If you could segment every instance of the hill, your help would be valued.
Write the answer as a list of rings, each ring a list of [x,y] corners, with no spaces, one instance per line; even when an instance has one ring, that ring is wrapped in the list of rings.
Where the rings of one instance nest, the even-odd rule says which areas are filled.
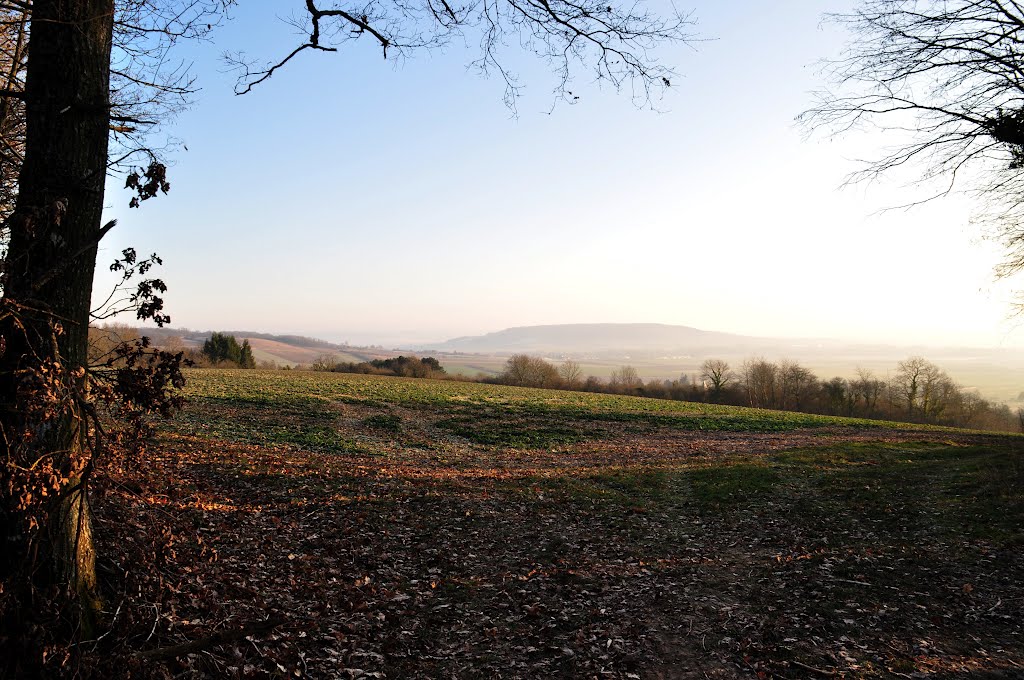
[[[781,341],[703,330],[686,326],[658,324],[630,324],[598,323],[594,324],[568,324],[515,327],[479,336],[465,336],[434,344],[424,345],[425,349],[485,353],[499,352],[620,353],[627,351],[680,352],[693,353],[715,349],[741,349],[762,346],[768,343]]]
[[[240,342],[248,340],[253,350],[254,356],[258,362],[270,361],[282,366],[292,366],[311,363],[323,355],[330,355],[340,361],[359,362],[380,358],[387,358],[397,354],[378,347],[358,347],[334,343],[316,338],[292,334],[277,334],[240,330],[221,331],[233,336]],[[200,349],[213,331],[182,328],[138,328],[139,334],[149,336],[157,346],[171,345],[194,349]]]

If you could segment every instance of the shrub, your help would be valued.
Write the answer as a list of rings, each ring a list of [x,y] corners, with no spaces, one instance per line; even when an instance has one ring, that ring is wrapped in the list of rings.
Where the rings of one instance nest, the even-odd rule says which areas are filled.
[[[558,387],[562,384],[557,368],[540,357],[534,357],[524,354],[517,354],[511,356],[506,362],[504,371],[498,376],[501,383],[509,385],[547,388]]]

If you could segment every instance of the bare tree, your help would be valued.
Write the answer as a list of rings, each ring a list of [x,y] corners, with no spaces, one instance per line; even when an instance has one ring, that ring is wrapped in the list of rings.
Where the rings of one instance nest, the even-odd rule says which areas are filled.
[[[879,399],[885,391],[886,382],[877,378],[869,369],[857,368],[857,379],[850,382],[851,398],[855,409],[859,406],[862,415],[869,416],[874,415],[877,409]]]
[[[821,384],[824,391],[827,402],[828,411],[830,415],[851,415],[853,408],[852,390],[850,384],[846,379],[837,376]]]
[[[922,374],[921,403],[921,413],[924,419],[930,421],[937,421],[947,409],[953,408],[960,399],[960,388],[948,375],[937,366],[929,363]]]
[[[571,359],[566,359],[558,368],[558,373],[565,386],[570,389],[574,389],[582,383],[583,379],[583,374],[582,369],[579,363]]]
[[[99,326],[90,326],[88,335],[89,341],[88,359],[91,366],[101,365],[109,359],[116,356],[116,349],[128,342],[140,339],[138,329],[123,323],[112,323]]]
[[[768,408],[774,408],[777,402],[779,370],[777,365],[762,358],[754,358],[744,362],[742,369],[742,375],[748,398],[748,404],[753,407]]]
[[[627,392],[636,390],[643,386],[643,382],[635,368],[629,365],[624,365],[613,371],[610,377],[609,383],[612,389]]]
[[[518,386],[537,387],[557,387],[560,381],[558,369],[542,358],[523,354],[511,355],[505,364],[505,368],[498,378],[505,384]]]
[[[933,418],[942,412],[948,402],[949,395],[957,390],[956,386],[939,367],[920,356],[914,356],[898,363],[896,372],[891,381],[894,392],[902,403],[909,417],[917,416],[923,419]]]
[[[800,410],[805,407],[818,384],[817,378],[811,371],[794,360],[784,359],[779,362],[777,374],[778,378],[778,397],[777,406],[782,409],[793,410]]]
[[[983,197],[981,217],[990,219],[1009,254],[998,272],[1006,276],[1024,268],[1024,124],[1024,6],[1015,1],[993,0],[864,0],[855,12],[828,17],[849,29],[852,39],[840,57],[826,64],[832,89],[818,93],[816,105],[798,118],[809,128],[841,132],[864,126],[909,132],[906,142],[887,151],[852,176],[853,180],[872,178],[912,163],[920,163],[922,180],[942,180],[937,189],[920,200],[941,196],[960,186]]]
[[[719,359],[709,359],[704,361],[701,367],[701,377],[705,384],[709,389],[714,400],[718,400],[726,386],[735,378],[735,375],[726,361]]]
[[[735,377],[727,361],[719,358],[708,358],[706,362],[700,365],[700,379],[706,382],[713,392],[717,394],[721,392]]]

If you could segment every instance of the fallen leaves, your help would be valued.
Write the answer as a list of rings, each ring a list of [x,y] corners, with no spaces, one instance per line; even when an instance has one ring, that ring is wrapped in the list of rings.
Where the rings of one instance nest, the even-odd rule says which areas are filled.
[[[98,506],[107,554],[126,579],[132,612],[121,616],[122,637],[137,647],[156,648],[202,638],[227,625],[280,616],[284,623],[269,633],[178,659],[168,671],[179,677],[521,678],[574,677],[846,677],[1013,667],[1023,660],[1020,620],[1012,616],[1024,600],[1024,571],[1017,550],[937,531],[940,495],[904,499],[887,478],[901,445],[929,440],[928,431],[839,427],[760,432],[696,432],[605,418],[584,437],[546,449],[524,449],[461,438],[437,426],[457,398],[404,381],[375,379],[372,404],[364,393],[339,401],[298,399],[261,384],[258,400],[203,400],[174,433],[164,435],[147,469],[113,478]],[[514,391],[503,388],[488,402],[485,388],[471,385],[471,404],[496,411],[494,422],[516,421]],[[880,441],[898,451],[865,453],[868,464],[844,463],[813,452]],[[365,420],[384,411],[400,419],[401,428],[368,428]],[[151,578],[135,577],[132,564],[144,559],[161,565]],[[304,409],[309,409],[318,435],[302,434]],[[957,446],[974,441],[967,435],[942,434]],[[795,449],[808,452],[803,458],[772,458]]]

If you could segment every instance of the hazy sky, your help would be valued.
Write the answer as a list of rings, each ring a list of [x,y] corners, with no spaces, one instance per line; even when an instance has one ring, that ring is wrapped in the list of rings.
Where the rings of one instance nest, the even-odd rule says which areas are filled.
[[[660,54],[682,74],[655,112],[636,108],[628,96],[597,87],[583,70],[571,89],[582,96],[579,105],[550,108],[553,79],[542,64],[524,56],[513,63],[527,87],[515,119],[502,104],[502,83],[479,78],[464,67],[476,53],[456,47],[403,62],[384,61],[369,42],[337,55],[306,53],[251,94],[237,98],[219,55],[239,48],[266,59],[282,56],[296,44],[291,28],[274,18],[287,3],[247,1],[211,44],[191,46],[187,55],[202,88],[193,106],[167,129],[189,147],[173,155],[171,194],[129,211],[127,193],[112,186],[107,201],[120,226],[103,243],[100,268],[126,245],[161,253],[173,326],[291,332],[362,343],[436,340],[523,325],[583,322],[659,322],[753,335],[823,337],[898,343],[1024,346],[1024,330],[1009,314],[1014,282],[993,282],[999,248],[980,239],[967,199],[954,197],[913,210],[877,213],[912,196],[901,179],[840,190],[844,176],[889,139],[877,133],[805,140],[793,121],[822,83],[817,60],[838,53],[846,36],[835,27],[821,25],[821,12],[848,7],[849,2],[692,2],[700,43],[669,47]],[[108,276],[98,276],[97,291],[107,287]]]

